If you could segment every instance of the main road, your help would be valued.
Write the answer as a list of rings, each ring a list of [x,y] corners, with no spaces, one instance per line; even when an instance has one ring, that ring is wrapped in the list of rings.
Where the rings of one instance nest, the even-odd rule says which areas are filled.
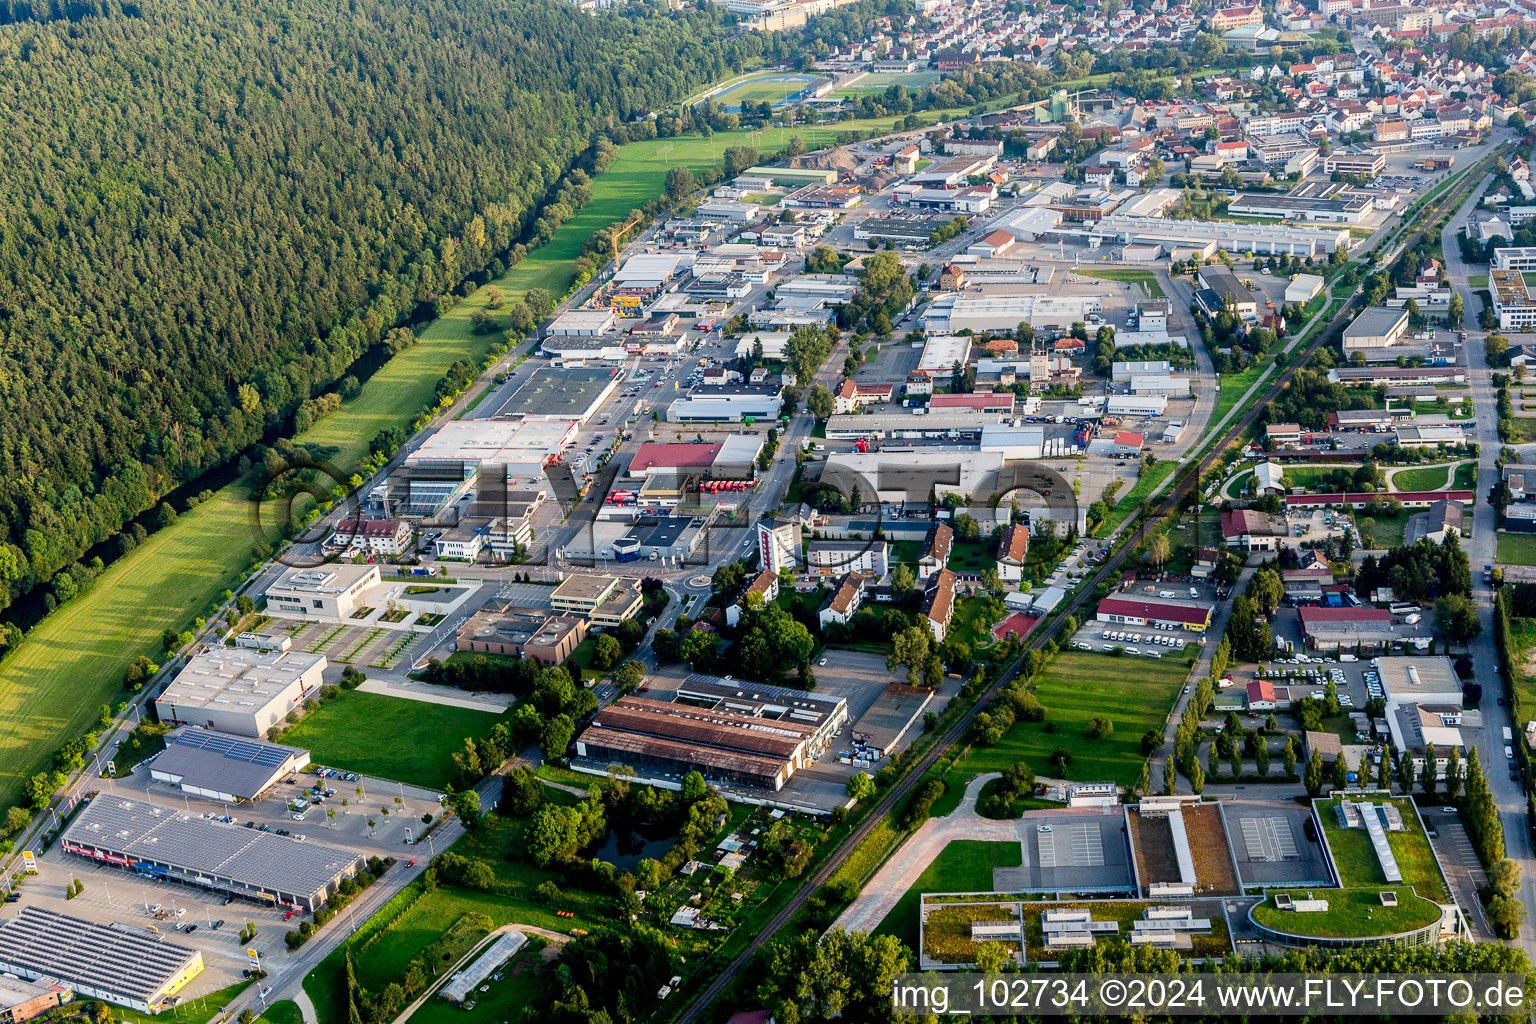
[[[1474,594],[1482,630],[1469,646],[1469,655],[1485,685],[1485,693],[1503,688],[1493,684],[1499,660],[1494,637],[1493,612],[1494,588],[1482,580],[1481,566],[1496,562],[1498,515],[1486,496],[1498,478],[1497,460],[1501,444],[1497,430],[1496,396],[1483,345],[1487,334],[1477,323],[1478,305],[1467,265],[1463,262],[1457,240],[1493,177],[1487,174],[1477,185],[1441,233],[1445,270],[1453,290],[1464,298],[1463,323],[1469,382],[1476,416],[1467,426],[1479,446],[1477,496],[1472,509],[1473,536],[1465,542],[1472,565]],[[1536,865],[1526,798],[1521,782],[1509,778],[1501,730],[1507,726],[1519,731],[1521,724],[1511,721],[1508,707],[1485,698],[1482,703],[1483,728],[1476,749],[1501,815],[1507,856],[1522,866],[1521,901],[1529,911],[1536,911]],[[1521,929],[1518,944],[1536,961],[1536,932],[1530,923]]]

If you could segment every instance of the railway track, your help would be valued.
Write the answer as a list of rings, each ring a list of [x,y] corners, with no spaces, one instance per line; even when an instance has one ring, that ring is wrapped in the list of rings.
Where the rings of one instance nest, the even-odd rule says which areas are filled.
[[[1154,509],[1148,510],[1124,537],[1115,551],[1078,590],[1062,614],[1045,630],[1033,633],[1016,658],[910,770],[890,789],[868,815],[759,932],[739,955],[701,992],[677,1019],[677,1024],[696,1024],[749,966],[759,950],[784,929],[882,821],[907,799],[926,773],[969,731],[975,719],[1020,673],[1024,652],[1039,648],[1056,637],[1068,615],[1076,615],[1100,584],[1117,577],[1130,554],[1160,520],[1177,508],[1231,443],[1242,436],[1259,418],[1265,407],[1288,386],[1298,368],[1304,366],[1365,304],[1358,289],[1332,319],[1275,379],[1259,400],[1221,434],[1219,439],[1197,463],[1181,467],[1169,492]],[[1428,228],[1456,206],[1480,171],[1475,167],[1457,187],[1448,190],[1431,211],[1421,216],[1420,225],[1388,254],[1391,258],[1417,244]]]

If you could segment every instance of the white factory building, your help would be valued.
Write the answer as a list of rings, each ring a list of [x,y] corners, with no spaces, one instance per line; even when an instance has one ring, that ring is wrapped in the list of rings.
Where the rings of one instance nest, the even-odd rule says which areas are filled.
[[[238,736],[259,738],[319,690],[327,659],[322,655],[299,652],[265,651],[223,647],[207,648],[194,655],[154,702],[157,719],[164,724],[193,725]]]
[[[923,312],[922,327],[927,333],[947,335],[969,329],[978,332],[1013,332],[1021,321],[1036,327],[1063,327],[1085,320],[1088,314],[1102,312],[1102,302],[1098,296],[1024,295],[994,295],[974,293],[946,293],[934,300]]]
[[[1237,253],[1290,254],[1302,256],[1325,256],[1350,242],[1348,228],[1305,228],[1266,224],[1186,220],[1109,215],[1089,229],[1090,236],[1117,243],[1158,244],[1181,250],[1211,247]]]
[[[973,340],[969,336],[930,332],[923,346],[923,350],[915,373],[931,376],[941,376],[951,373],[955,362],[963,366],[968,362]]]
[[[1145,416],[1152,417],[1164,415],[1167,403],[1167,396],[1162,394],[1154,395],[1117,395],[1108,397],[1106,408],[1107,415],[1118,416]]]
[[[833,452],[828,457],[822,478],[847,493],[855,483],[865,495],[873,488],[883,503],[898,504],[909,501],[926,501],[930,490],[941,496],[952,492],[967,497],[990,494],[997,489],[999,474],[1005,459],[1001,452],[980,452],[970,448],[939,448],[900,452]]]

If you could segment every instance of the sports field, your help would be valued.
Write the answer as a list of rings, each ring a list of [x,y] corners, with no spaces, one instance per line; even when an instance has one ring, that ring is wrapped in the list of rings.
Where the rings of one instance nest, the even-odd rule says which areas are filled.
[[[352,690],[319,708],[282,734],[283,743],[309,750],[314,762],[371,776],[439,789],[456,780],[451,753],[462,748],[465,736],[478,740],[488,735],[501,716],[486,712]]]
[[[56,747],[91,724],[101,704],[116,699],[126,666],[140,653],[160,659],[160,633],[168,626],[187,628],[195,615],[205,613],[223,590],[236,584],[254,556],[255,544],[244,488],[230,484],[110,567],[90,590],[44,620],[16,653],[0,664],[0,810],[17,801],[24,779],[46,767]],[[570,286],[581,244],[592,232],[621,220],[663,190],[667,169],[679,164],[697,171],[721,165],[726,147],[752,144],[768,157],[797,133],[811,149],[832,143],[841,132],[891,131],[901,118],[889,117],[819,126],[719,132],[710,137],[648,140],[623,146],[609,168],[592,182],[593,199],[540,248],[496,282],[511,306],[530,288],[541,287],[559,297]],[[423,330],[417,343],[393,358],[368,381],[357,396],[298,439],[302,443],[335,449],[330,461],[349,469],[381,428],[409,424],[431,398],[438,379],[456,359],[482,360],[498,335],[473,335],[469,316],[486,303],[483,288]],[[946,109],[921,115],[927,125],[964,111]]]
[[[889,72],[867,74],[846,88],[838,90],[834,95],[841,96],[856,96],[872,92],[882,92],[893,85],[902,85],[913,91],[919,91],[939,81],[942,76],[937,72]]]
[[[751,79],[729,87],[711,98],[729,108],[751,102],[755,103],[766,102],[777,105],[824,80],[821,76],[808,75],[780,74]]]

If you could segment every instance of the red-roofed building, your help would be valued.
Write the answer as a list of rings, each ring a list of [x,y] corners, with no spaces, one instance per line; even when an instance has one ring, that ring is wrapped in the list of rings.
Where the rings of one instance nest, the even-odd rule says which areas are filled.
[[[1227,8],[1215,11],[1210,16],[1211,31],[1220,33],[1247,26],[1262,26],[1264,22],[1263,7],[1258,5]]]
[[[1268,680],[1255,680],[1247,683],[1247,706],[1250,711],[1271,711],[1278,708],[1290,706],[1289,688],[1277,688]]]
[[[1289,526],[1284,518],[1252,509],[1238,509],[1224,512],[1221,519],[1223,538],[1228,546],[1245,552],[1278,550],[1283,539],[1289,537]]]
[[[676,443],[646,442],[638,447],[630,463],[628,475],[634,477],[642,476],[653,470],[684,469],[705,469],[711,466],[722,448],[720,443]]]
[[[1297,610],[1303,636],[1308,647],[1317,650],[1329,651],[1346,650],[1361,652],[1384,650],[1397,638],[1388,610],[1372,608],[1337,608],[1310,606]]]
[[[1004,528],[1000,536],[996,568],[999,578],[1006,581],[1021,581],[1029,544],[1029,528],[1020,524],[1013,524]]]
[[[968,246],[966,251],[968,255],[986,258],[994,258],[1003,256],[1017,244],[1017,240],[1013,234],[1003,229],[998,229],[988,234],[979,241]]]
[[[1170,626],[1202,633],[1210,624],[1211,606],[1193,600],[1131,597],[1123,594],[1113,594],[1101,600],[1096,613],[1096,621],[1139,626]]]
[[[335,532],[325,545],[332,549],[351,548],[386,555],[398,555],[409,549],[413,533],[411,524],[405,520],[389,519],[345,519],[338,522]]]
[[[955,393],[934,395],[928,404],[931,410],[949,409],[966,410],[983,413],[1000,413],[1006,416],[1013,416],[1016,396],[1012,392],[978,393]]]

